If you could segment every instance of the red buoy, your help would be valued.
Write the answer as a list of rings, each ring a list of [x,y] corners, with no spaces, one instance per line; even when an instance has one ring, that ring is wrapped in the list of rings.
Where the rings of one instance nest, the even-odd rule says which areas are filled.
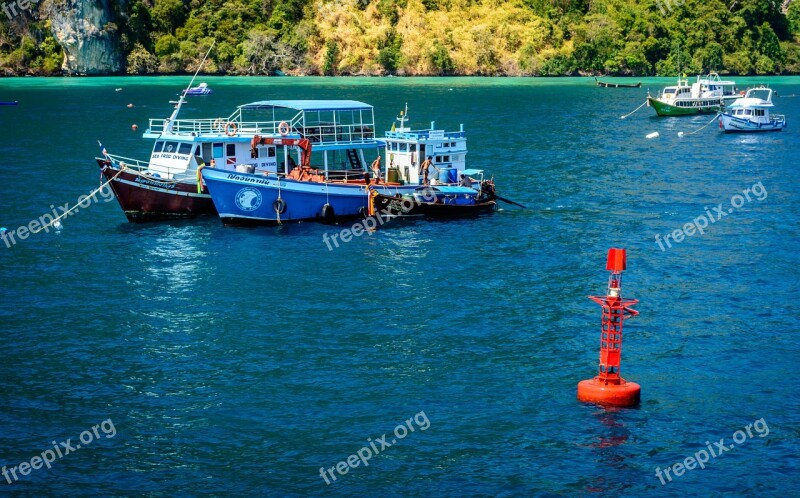
[[[611,272],[606,296],[588,296],[602,307],[600,348],[599,371],[597,377],[579,382],[577,392],[578,401],[624,407],[637,405],[640,400],[640,385],[627,381],[620,376],[621,360],[622,332],[624,319],[638,315],[638,311],[631,309],[639,300],[621,298],[621,274],[626,268],[626,249],[611,248],[608,253],[606,269]]]

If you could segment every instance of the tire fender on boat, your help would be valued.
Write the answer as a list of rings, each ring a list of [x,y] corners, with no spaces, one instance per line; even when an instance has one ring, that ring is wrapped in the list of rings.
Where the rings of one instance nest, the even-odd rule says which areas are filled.
[[[273,208],[277,214],[284,214],[286,210],[287,206],[285,201],[281,198],[277,198],[273,203]]]
[[[321,214],[324,223],[329,224],[333,224],[335,217],[335,213],[334,208],[329,204],[327,203],[322,207]]]
[[[289,124],[285,121],[281,121],[278,127],[278,129],[279,133],[283,136],[287,136],[289,134],[290,130]]]
[[[238,127],[236,123],[231,121],[227,123],[225,127],[225,131],[226,135],[231,137],[235,135],[236,135],[237,131],[238,131]]]
[[[197,192],[198,194],[202,193],[202,177],[201,172],[202,170],[205,166],[205,164],[202,164],[197,168],[196,175]]]

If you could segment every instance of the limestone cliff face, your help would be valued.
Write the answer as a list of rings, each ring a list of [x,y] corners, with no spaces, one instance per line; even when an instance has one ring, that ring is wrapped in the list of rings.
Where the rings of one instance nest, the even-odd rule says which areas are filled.
[[[118,48],[118,35],[116,26],[111,22],[113,14],[109,0],[55,0],[48,6],[51,30],[55,38],[63,48],[65,56],[62,68],[67,74],[84,74],[89,75],[115,73],[121,71],[122,65]]]

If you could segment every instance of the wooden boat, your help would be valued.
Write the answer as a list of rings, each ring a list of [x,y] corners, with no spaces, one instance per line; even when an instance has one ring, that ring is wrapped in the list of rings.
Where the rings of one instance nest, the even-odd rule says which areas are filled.
[[[599,80],[595,76],[595,79],[597,86],[607,88],[641,88],[641,82],[637,82],[636,84],[627,84],[608,82],[603,81]]]
[[[782,131],[787,125],[785,116],[769,113],[773,106],[772,99],[773,90],[764,86],[756,88],[749,89],[743,97],[735,101],[719,116],[719,128],[725,132],[745,132]]]
[[[373,198],[372,214],[406,217],[411,216],[423,216],[429,218],[437,218],[450,219],[475,217],[482,214],[492,213],[496,208],[494,185],[491,180],[481,181],[477,189],[471,187],[442,185],[418,187],[413,194],[402,194],[388,195],[375,192]],[[473,174],[481,173],[476,170],[465,170]]]

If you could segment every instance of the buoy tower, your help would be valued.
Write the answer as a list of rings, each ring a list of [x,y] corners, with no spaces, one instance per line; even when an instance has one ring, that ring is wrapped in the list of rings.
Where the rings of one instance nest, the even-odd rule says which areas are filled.
[[[623,320],[638,315],[638,311],[631,309],[639,300],[621,298],[621,281],[622,273],[626,268],[626,249],[610,248],[608,254],[606,268],[611,272],[606,296],[588,296],[602,307],[599,363],[599,371],[597,377],[579,382],[576,395],[580,401],[584,402],[623,407],[636,406],[640,400],[640,385],[624,380],[620,375]]]

